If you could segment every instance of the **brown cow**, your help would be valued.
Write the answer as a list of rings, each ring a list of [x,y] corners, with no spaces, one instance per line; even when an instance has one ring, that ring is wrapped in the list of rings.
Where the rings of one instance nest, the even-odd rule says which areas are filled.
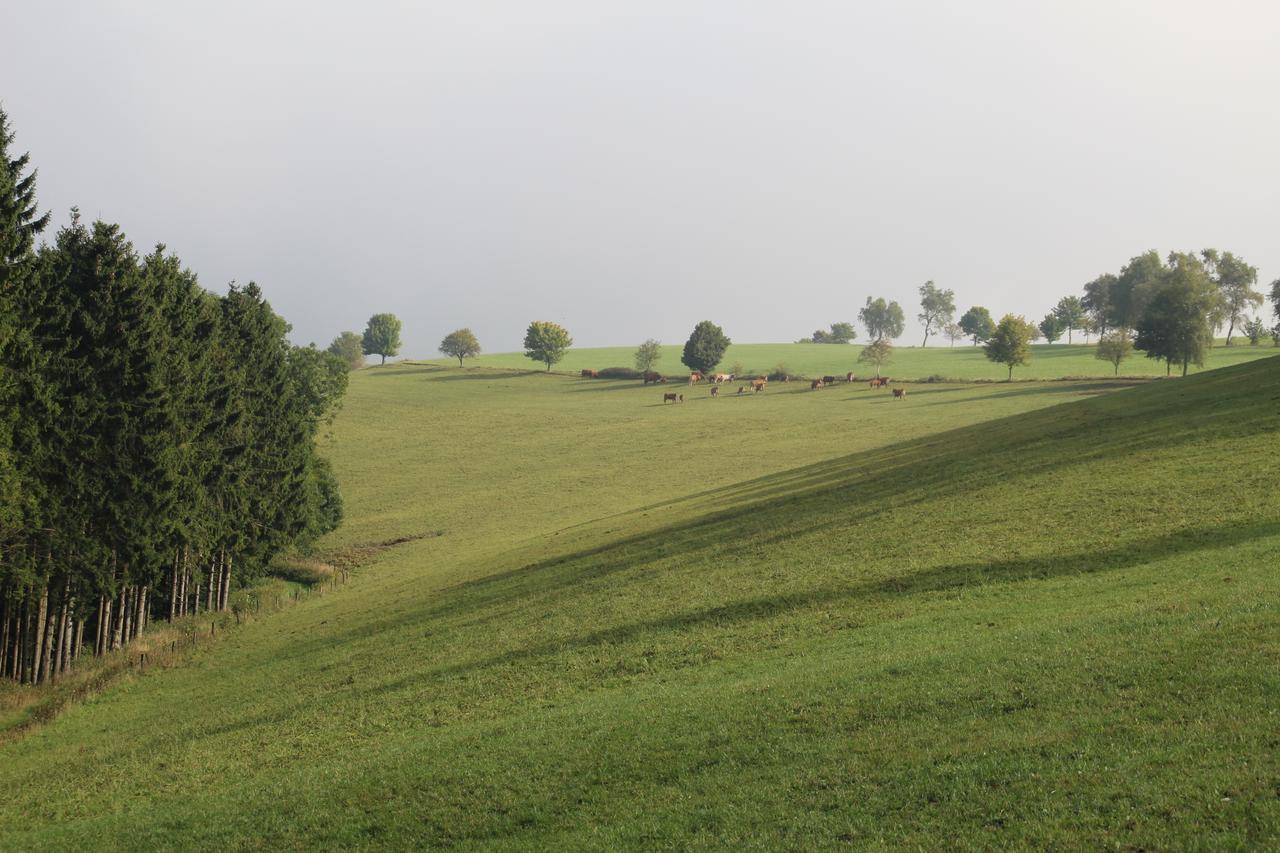
[[[711,397],[717,397],[719,393],[719,386],[711,386]]]
[[[823,380],[819,379],[811,380],[811,390],[816,390],[821,389],[824,385]]]
[[[660,373],[649,371],[645,371],[642,375],[643,384],[649,384],[650,382],[657,383],[663,379]]]
[[[581,378],[599,378],[598,371],[593,369],[583,369],[581,372]]]
[[[873,389],[884,386],[888,384],[888,380],[878,377],[876,377],[870,380],[869,387]]]
[[[764,390],[766,385],[766,381],[762,379],[757,379],[752,382],[752,387],[754,392],[758,393]]]
[[[742,395],[745,391],[745,386],[739,386],[738,391],[737,389],[737,394]]]
[[[684,399],[683,394],[671,393],[664,393],[663,398],[663,403],[672,402],[678,402],[682,403]]]
[[[893,397],[896,399],[904,399],[907,394],[907,389],[902,387],[892,389],[893,393]]]
[[[692,385],[697,383],[703,380],[703,375],[699,372],[696,371],[689,374],[689,384]]]

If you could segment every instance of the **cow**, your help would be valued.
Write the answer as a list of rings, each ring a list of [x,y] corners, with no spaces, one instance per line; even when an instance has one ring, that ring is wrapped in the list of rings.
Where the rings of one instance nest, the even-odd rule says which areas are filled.
[[[836,377],[830,375],[822,377],[822,383],[825,385],[834,385],[836,382]]]
[[[703,380],[703,375],[699,372],[695,371],[690,373],[689,378],[689,384],[693,385]]]
[[[581,378],[599,378],[598,370],[590,369],[583,369],[581,372]]]
[[[733,374],[716,373],[712,377],[712,381],[717,384],[721,384],[727,382],[731,382],[733,379]]]
[[[763,391],[766,385],[766,381],[762,379],[757,379],[752,382],[752,387],[754,392],[757,393]]]
[[[684,398],[683,394],[671,393],[663,393],[663,403],[672,402],[683,402]]]
[[[717,397],[719,393],[719,386],[712,386],[710,390],[712,397]]]
[[[652,382],[656,384],[661,381],[664,381],[662,376],[659,373],[651,371],[647,371],[642,374],[643,385]]]
[[[811,390],[816,390],[821,389],[824,385],[823,379],[815,379],[811,381]]]
[[[896,399],[904,399],[907,394],[907,388],[892,388],[893,396]]]
[[[856,377],[854,372],[848,372],[846,376],[846,382],[852,383],[852,382],[856,381]]]
[[[884,378],[876,377],[870,380],[869,387],[873,389],[888,385],[888,379]]]
[[[745,391],[745,386],[740,385],[737,391],[737,394],[742,395]]]

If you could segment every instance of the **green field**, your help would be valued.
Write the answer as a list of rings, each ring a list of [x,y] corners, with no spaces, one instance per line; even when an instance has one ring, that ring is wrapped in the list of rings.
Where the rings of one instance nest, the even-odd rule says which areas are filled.
[[[134,677],[0,750],[0,848],[371,846],[459,845],[510,848],[905,846],[909,847],[1262,848],[1280,846],[1280,489],[1280,360],[1271,358],[1155,384],[1105,381],[913,386],[905,402],[860,387],[771,387],[762,394],[711,399],[695,388],[684,404],[664,405],[652,386],[505,370],[401,365],[356,372],[331,444],[349,520],[325,545],[335,551],[403,540],[376,553],[346,588],[243,626],[174,669]],[[901,352],[902,374],[955,373],[982,358],[962,348]],[[822,357],[832,346],[758,347],[760,361]],[[1083,348],[1054,347],[1068,354],[1050,376],[1098,371]],[[1214,350],[1215,365],[1268,350]],[[529,366],[519,356],[484,359],[484,364]]]
[[[864,376],[874,375],[874,369],[856,362],[861,345],[793,344],[731,344],[719,368],[727,372],[736,362],[749,375],[768,373],[783,364],[791,374],[801,376],[845,375],[849,370]],[[981,348],[959,343],[954,347],[898,347],[884,374],[911,380],[939,377],[951,380],[1005,380],[1008,368],[986,359]],[[1066,377],[1112,377],[1115,368],[1095,357],[1095,346],[1082,344],[1033,345],[1030,364],[1014,369],[1014,379],[1058,379]],[[634,347],[572,348],[554,370],[577,375],[581,370],[633,366]],[[1211,350],[1203,370],[1224,367],[1278,354],[1271,342],[1254,347],[1236,338],[1229,348],[1220,340]],[[476,365],[531,370],[541,367],[520,352],[483,354],[474,361]],[[1120,376],[1136,377],[1165,375],[1165,364],[1145,358],[1137,351],[1121,365]],[[688,373],[680,362],[682,345],[666,345],[656,369],[669,374]],[[456,360],[440,359],[430,363],[456,364]]]

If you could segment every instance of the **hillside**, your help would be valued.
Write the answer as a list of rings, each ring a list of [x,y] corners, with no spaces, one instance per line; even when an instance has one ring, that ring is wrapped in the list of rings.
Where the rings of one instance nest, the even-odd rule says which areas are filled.
[[[1280,843],[1275,709],[1280,706],[1280,606],[1274,580],[1280,545],[1280,360],[1269,358],[1162,383],[1074,382],[914,386],[905,402],[860,387],[788,388],[711,400],[701,388],[674,406],[636,383],[406,365],[357,372],[331,444],[347,503],[348,523],[326,543],[333,550],[410,538],[381,552],[347,589],[249,624],[177,669],[140,676],[0,750],[0,847],[476,844],[523,847],[816,845],[1262,847]]]
[[[874,370],[856,363],[861,345],[799,344],[731,344],[720,366],[727,371],[737,362],[750,374],[768,373],[783,364],[791,374],[807,376],[842,375],[853,369],[858,375],[872,376]],[[936,377],[960,381],[1006,379],[1007,369],[986,359],[981,348],[960,342],[954,347],[934,346],[926,347],[898,346],[885,374],[915,380]],[[1113,377],[1114,367],[1096,358],[1093,344],[1033,344],[1030,363],[1014,370],[1014,379],[1058,379],[1066,377]],[[633,366],[634,347],[572,348],[554,370],[575,375],[582,370]],[[1190,368],[1194,372],[1230,366],[1277,355],[1277,351],[1270,341],[1255,347],[1236,339],[1230,348],[1221,340],[1211,350],[1204,369]],[[543,367],[519,352],[483,354],[474,361],[477,366],[532,370]],[[1129,377],[1164,376],[1165,366],[1136,352],[1122,364],[1119,375]],[[665,345],[657,369],[673,375],[688,371],[680,362],[683,345]],[[443,366],[457,363],[446,358],[429,361]]]

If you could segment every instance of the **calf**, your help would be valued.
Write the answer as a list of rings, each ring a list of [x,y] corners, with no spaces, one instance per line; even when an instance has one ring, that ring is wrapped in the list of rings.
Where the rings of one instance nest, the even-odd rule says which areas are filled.
[[[893,393],[893,397],[896,399],[904,399],[907,395],[907,389],[902,387],[892,389]]]
[[[759,379],[752,382],[753,391],[757,393],[763,391],[766,385],[766,380]]]
[[[694,371],[689,376],[689,384],[692,385],[697,383],[701,381],[705,377],[699,372]]]
[[[823,380],[819,379],[811,380],[811,390],[817,390],[822,388],[824,384]]]
[[[717,397],[719,393],[719,386],[712,386],[710,390],[711,390],[711,397]]]
[[[683,394],[671,393],[663,393],[663,403],[672,402],[683,402]]]
[[[850,383],[856,381],[856,377],[853,372],[849,372],[846,376],[846,381]]]

